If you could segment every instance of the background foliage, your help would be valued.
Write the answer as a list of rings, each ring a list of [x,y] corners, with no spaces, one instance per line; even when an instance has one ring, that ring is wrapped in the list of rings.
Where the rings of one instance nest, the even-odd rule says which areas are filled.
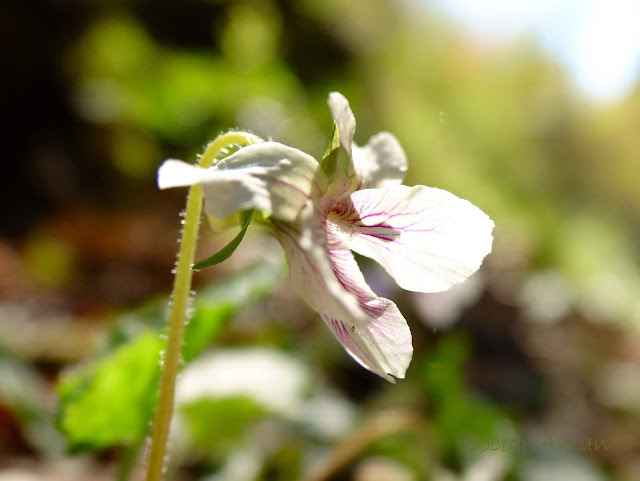
[[[640,88],[620,102],[596,105],[579,95],[562,69],[526,40],[491,49],[475,44],[432,10],[415,2],[276,0],[150,2],[123,0],[116,2],[4,2],[1,11],[3,74],[1,84],[4,147],[3,221],[0,227],[0,479],[108,479],[133,477],[142,450],[159,364],[167,295],[184,192],[156,192],[154,171],[165,157],[192,159],[217,132],[238,126],[321,157],[332,130],[326,94],[337,89],[348,97],[358,120],[357,143],[384,129],[396,134],[411,161],[407,183],[442,187],[482,207],[496,222],[494,250],[478,275],[446,294],[418,295],[399,291],[375,266],[360,258],[374,291],[396,300],[411,325],[417,351],[406,380],[392,387],[359,367],[343,351],[317,317],[291,292],[279,247],[259,227],[251,227],[233,259],[197,274],[193,317],[189,326],[170,479],[203,480],[298,479],[315,466],[330,466],[332,447],[353,454],[335,469],[334,479],[376,480],[640,480],[640,250],[639,136]],[[203,230],[199,259],[225,244],[235,233],[211,234]],[[389,415],[413,420],[384,429]]]

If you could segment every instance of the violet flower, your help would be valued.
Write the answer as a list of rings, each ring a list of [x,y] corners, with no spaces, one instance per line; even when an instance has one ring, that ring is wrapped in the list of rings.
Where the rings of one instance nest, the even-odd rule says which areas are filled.
[[[275,235],[285,250],[293,287],[304,300],[319,313],[346,351],[361,365],[391,382],[403,377],[413,354],[411,334],[405,319],[392,301],[376,295],[367,284],[352,254],[352,250],[377,261],[403,289],[420,292],[439,292],[465,280],[479,268],[485,256],[491,251],[493,222],[480,209],[444,190],[422,186],[408,187],[401,184],[408,165],[405,154],[394,135],[386,132],[376,134],[363,148],[354,144],[355,119],[347,101],[341,94],[334,92],[329,95],[329,105],[338,129],[340,143],[346,152],[348,161],[325,166],[298,150],[273,142],[260,143],[243,148],[209,169],[203,169],[178,161],[166,161],[158,172],[160,188],[200,183],[204,184],[207,213],[221,219],[239,210],[254,208],[269,216]]]

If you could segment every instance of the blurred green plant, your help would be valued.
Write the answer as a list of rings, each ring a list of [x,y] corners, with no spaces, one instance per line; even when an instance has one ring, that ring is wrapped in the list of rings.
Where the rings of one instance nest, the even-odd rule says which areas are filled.
[[[218,450],[225,452],[238,441],[250,425],[264,416],[267,412],[264,407],[249,396],[231,396],[217,399],[204,398],[181,405],[181,413],[185,419],[194,444],[205,447],[208,452],[214,452]]]
[[[470,358],[470,342],[461,334],[451,334],[441,338],[429,355],[416,363],[421,368],[417,374],[420,384],[433,411],[432,421],[436,432],[436,438],[441,452],[460,455],[469,447],[464,443],[470,436],[480,439],[490,439],[499,435],[501,431],[509,422],[506,413],[487,401],[475,396],[467,387],[464,372],[465,367]]]
[[[155,405],[165,339],[159,336],[158,328],[150,329],[148,320],[138,319],[139,327],[132,330],[132,315],[128,313],[126,330],[111,337],[120,340],[107,354],[97,361],[76,369],[63,376],[58,386],[61,402],[59,425],[66,437],[69,449],[73,451],[94,450],[116,445],[136,446],[143,442],[148,433],[149,425]],[[273,283],[281,274],[282,270],[268,261],[262,261],[220,284],[204,290],[194,301],[194,311],[185,330],[185,342],[183,348],[183,359],[185,364],[191,361],[214,340],[234,313],[257,297],[265,294]],[[135,332],[134,336],[125,341],[128,332]],[[152,320],[153,326],[159,322],[157,318]]]
[[[105,129],[110,161],[125,176],[148,179],[166,149],[190,151],[220,128],[269,109],[275,120],[269,123],[267,134],[293,137],[306,150],[323,147],[322,138],[314,144],[315,122],[326,122],[324,99],[327,90],[342,89],[363,114],[358,134],[362,138],[383,128],[397,133],[410,158],[409,180],[462,192],[498,221],[496,255],[489,261],[488,284],[508,302],[517,302],[525,318],[530,314],[517,290],[538,272],[551,272],[567,290],[537,292],[533,299],[541,307],[564,295],[562,317],[575,312],[589,321],[617,323],[626,334],[638,327],[639,254],[636,245],[640,209],[638,121],[639,90],[622,104],[604,108],[586,105],[575,95],[560,69],[527,43],[496,51],[470,44],[435,15],[413,10],[407,15],[402,4],[360,1],[323,3],[305,0],[296,2],[223,2],[210,45],[193,48],[172,45],[144,24],[139,8],[124,1],[118,15],[99,15],[65,56],[75,103],[82,118]],[[416,361],[424,402],[431,404],[443,458],[448,459],[460,448],[460,435],[491,436],[505,417],[498,407],[472,396],[465,387],[464,367],[471,354],[464,338],[443,336],[443,341],[431,355]],[[96,382],[118,356],[135,358],[150,325],[159,332],[165,305],[155,304],[143,312],[132,313],[114,331],[104,359],[73,374],[90,398],[102,388]],[[234,314],[236,307],[213,302],[197,304],[194,320],[187,329],[184,356],[187,362],[214,340],[224,323],[199,323],[198,315],[223,318]],[[66,256],[54,271],[39,273],[51,285],[66,277]],[[401,447],[379,452],[402,458],[407,443],[402,439],[388,442]],[[590,362],[596,365],[601,361],[589,346]],[[45,248],[27,261],[40,263]],[[76,400],[67,398],[62,407],[64,413]],[[217,296],[234,295],[217,286]],[[440,369],[425,367],[436,358]],[[86,402],[78,387],[78,405]]]
[[[58,447],[61,443],[60,434],[55,428],[51,414],[51,410],[45,401],[48,397],[46,381],[40,373],[32,366],[9,356],[0,351],[0,399],[0,406],[9,409],[17,418],[22,429],[22,434],[37,451],[46,456],[55,456],[60,454]]]
[[[61,405],[60,428],[65,434],[71,451],[98,449],[120,444],[136,446],[142,443],[147,434],[147,426],[155,406],[157,394],[156,387],[160,375],[161,350],[165,342],[159,337],[157,332],[149,332],[140,336],[128,344],[118,347],[110,356],[89,367],[67,375],[59,386],[59,392]]]

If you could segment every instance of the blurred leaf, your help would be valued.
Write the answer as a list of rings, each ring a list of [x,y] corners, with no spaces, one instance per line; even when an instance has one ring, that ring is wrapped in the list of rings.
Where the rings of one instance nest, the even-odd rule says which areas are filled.
[[[193,265],[193,269],[200,269],[212,266],[221,263],[230,257],[235,251],[243,239],[252,218],[253,210],[242,211],[240,215],[240,231],[235,238],[224,247],[210,257]]]
[[[241,307],[254,298],[265,295],[273,286],[274,282],[282,276],[284,265],[280,259],[276,261],[265,258],[237,274],[226,277],[225,280],[204,289],[197,295],[196,307],[216,305],[227,302],[232,304],[236,308]]]
[[[102,448],[121,443],[133,445],[140,443],[147,434],[147,426],[155,405],[160,372],[160,351],[166,342],[155,333],[149,332],[129,343],[120,347],[107,358],[92,366],[66,376],[59,386],[62,409],[60,425],[67,437],[70,449],[74,451],[84,448]]]
[[[163,155],[158,151],[154,139],[142,132],[131,129],[114,129],[111,139],[111,153],[115,167],[125,175],[142,179],[152,176],[157,166],[157,159]]]
[[[24,255],[24,265],[32,279],[36,282],[44,286],[62,286],[71,279],[73,272],[75,254],[73,246],[66,242],[52,237],[44,236],[37,236],[30,240],[26,247]]]
[[[283,265],[268,260],[264,260],[253,265],[244,271],[228,278],[224,281],[200,292],[196,299],[195,310],[185,330],[185,335],[183,347],[183,359],[186,364],[196,357],[222,330],[228,321],[236,311],[253,300],[268,293],[274,283],[282,274]]]
[[[268,1],[260,2],[238,2],[231,5],[228,11],[228,20],[221,37],[221,48],[224,53],[231,61],[247,70],[254,70],[258,69],[268,62],[277,54],[278,40],[280,29],[280,21],[278,13]]]
[[[148,328],[140,334],[139,329],[132,329],[139,334],[127,342],[121,344],[98,362],[71,373],[63,378],[58,385],[61,402],[60,427],[67,437],[69,448],[74,451],[102,448],[119,444],[134,445],[144,440],[154,410],[160,373],[160,353],[166,342],[157,332]],[[262,261],[220,284],[204,291],[197,299],[193,316],[186,327],[183,351],[184,364],[194,359],[221,331],[226,323],[236,311],[257,296],[265,294],[280,275],[282,269],[267,261]],[[127,339],[124,332],[119,340]]]
[[[461,441],[471,436],[483,439],[487,439],[497,435],[499,427],[505,423],[507,417],[488,402],[474,397],[467,389],[463,370],[470,353],[470,347],[467,339],[458,335],[449,335],[442,338],[429,358],[436,361],[419,363],[422,367],[421,377],[423,386],[434,405],[434,423],[438,436],[447,451],[453,452],[460,447]]]
[[[214,449],[216,444],[234,442],[241,437],[249,426],[265,414],[265,409],[252,398],[243,396],[236,396],[217,399],[206,398],[182,406],[181,411],[185,419],[193,441],[209,450]]]
[[[238,307],[230,303],[225,303],[209,305],[201,305],[197,307],[185,330],[182,354],[184,363],[188,363],[192,360],[210,344],[219,334]]]
[[[157,50],[151,38],[135,18],[124,16],[126,17],[111,17],[103,18],[93,24],[78,46],[76,54],[78,65],[82,67],[87,76],[98,77],[103,77],[113,76],[117,78],[134,79],[151,69],[157,54]]]

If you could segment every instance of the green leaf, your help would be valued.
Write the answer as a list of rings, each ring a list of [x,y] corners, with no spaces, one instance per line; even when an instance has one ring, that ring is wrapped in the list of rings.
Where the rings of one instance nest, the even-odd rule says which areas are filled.
[[[330,141],[326,151],[320,163],[322,169],[329,179],[332,177],[335,172],[338,158],[340,144],[339,135],[339,131],[337,123],[334,120],[333,124],[333,128]]]
[[[241,229],[237,236],[228,244],[210,257],[193,265],[193,269],[200,269],[212,266],[220,263],[229,258],[234,252],[240,244],[250,223],[253,214],[253,210],[246,211],[243,211],[240,215]]]
[[[87,369],[83,369],[65,377],[59,385],[59,392],[63,409],[59,420],[60,428],[67,434],[70,450],[77,451],[86,448],[102,448],[121,443],[134,445],[143,441],[147,433],[147,426],[154,410],[160,373],[160,352],[166,342],[154,332],[148,332],[131,342],[116,349],[110,356]]]
[[[270,261],[264,260],[253,265],[240,274],[226,279],[225,282],[213,286],[200,292],[196,300],[194,313],[186,327],[183,348],[183,360],[187,364],[208,346],[218,335],[236,311],[256,298],[267,294],[272,287],[274,282],[282,275],[283,267],[282,263],[275,264]]]
[[[451,334],[440,338],[435,348],[431,349],[427,362],[416,362],[420,369],[418,376],[428,397],[433,405],[432,419],[434,428],[438,435],[439,442],[448,450],[454,450],[459,446],[462,439],[467,439],[471,436],[480,439],[491,439],[498,436],[500,427],[504,427],[508,420],[506,415],[497,407],[480,398],[474,396],[468,389],[465,382],[464,371],[471,353],[471,346],[468,338],[457,334]]]
[[[194,442],[209,450],[228,445],[242,437],[248,427],[263,416],[266,412],[264,408],[251,398],[246,396],[234,396],[216,399],[205,398],[183,405],[180,410],[185,420],[189,431]],[[215,446],[220,444],[224,446]]]
[[[218,305],[201,305],[197,307],[193,315],[185,329],[185,333],[182,354],[184,363],[188,363],[192,360],[209,345],[212,339],[216,338],[238,307],[231,302],[226,302]]]
[[[148,433],[148,428],[155,406],[160,373],[160,353],[166,342],[160,335],[159,319],[166,317],[166,309],[157,304],[123,316],[122,325],[117,327],[112,350],[95,363],[86,365],[62,377],[58,384],[61,408],[58,423],[67,438],[68,446],[71,451],[103,448],[115,445],[134,446],[144,440]],[[192,360],[215,339],[236,311],[254,299],[268,292],[276,279],[282,275],[283,265],[264,259],[244,271],[204,290],[198,295],[194,303],[194,313],[186,327],[183,349],[183,359],[185,365]]]

